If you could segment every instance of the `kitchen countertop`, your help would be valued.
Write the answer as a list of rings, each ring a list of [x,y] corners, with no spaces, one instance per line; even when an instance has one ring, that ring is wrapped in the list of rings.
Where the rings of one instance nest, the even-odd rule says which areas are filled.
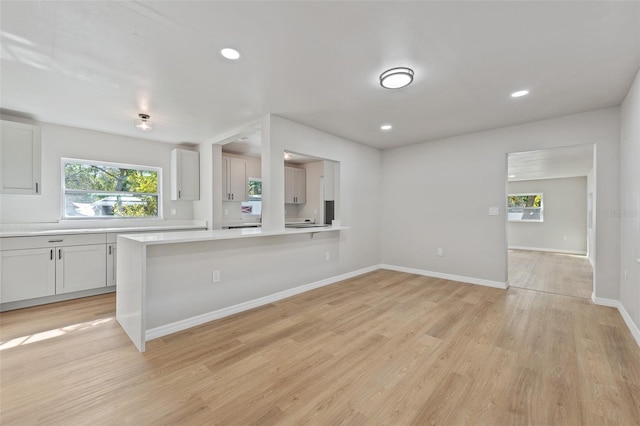
[[[205,223],[192,223],[174,224],[169,224],[161,225],[157,224],[148,226],[143,225],[126,227],[125,226],[92,228],[93,227],[81,228],[65,228],[39,229],[41,226],[25,225],[25,229],[20,229],[16,226],[12,227],[15,229],[0,229],[0,237],[20,237],[37,236],[60,235],[67,235],[93,233],[112,233],[127,232],[127,233],[164,231],[188,229],[191,230],[199,230],[206,229]]]
[[[223,230],[193,231],[128,235],[121,236],[121,238],[129,239],[147,245],[167,244],[235,239],[272,236],[287,235],[327,232],[346,230],[350,228],[345,226],[333,227],[330,226],[326,227],[294,228],[287,228],[283,230],[273,231],[267,231],[260,228],[244,228]]]

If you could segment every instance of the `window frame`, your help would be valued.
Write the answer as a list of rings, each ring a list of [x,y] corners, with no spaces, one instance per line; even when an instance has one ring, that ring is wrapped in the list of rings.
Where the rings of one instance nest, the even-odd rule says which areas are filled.
[[[508,193],[506,201],[507,220],[511,223],[544,223],[544,196],[543,192],[526,192],[524,193]],[[509,197],[534,196],[540,195],[540,208],[539,206],[540,213],[540,219],[531,220],[513,219],[509,218]]]
[[[162,168],[160,167],[92,160],[62,157],[60,165],[61,177],[61,192],[60,215],[61,220],[110,220],[130,220],[134,219],[141,220],[163,220],[163,213]],[[66,197],[67,193],[66,184],[65,165],[69,163],[108,167],[121,168],[133,170],[155,171],[157,175],[157,193],[125,192],[121,192],[123,196],[134,196],[138,195],[147,196],[157,196],[157,216],[66,216]],[[85,193],[100,194],[113,194],[118,192],[116,191],[90,190],[68,190],[77,194]]]

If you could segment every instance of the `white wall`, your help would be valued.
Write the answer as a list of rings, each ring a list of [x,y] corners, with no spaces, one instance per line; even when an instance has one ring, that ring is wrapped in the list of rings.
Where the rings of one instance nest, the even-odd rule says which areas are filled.
[[[605,210],[618,207],[619,183],[618,173],[619,153],[619,108],[611,108],[488,131],[454,137],[384,151],[382,158],[382,193],[380,241],[382,263],[440,273],[504,283],[507,277],[506,232],[507,227],[504,208],[506,192],[507,153],[595,143],[598,157],[595,167],[598,198],[597,212],[596,293],[598,297],[618,299],[620,238],[618,218],[605,216]],[[489,216],[488,209],[492,206],[500,207],[500,216]],[[444,257],[436,256],[436,248],[444,248]]]
[[[639,72],[621,108],[621,159],[620,164],[621,186],[621,198],[619,214],[621,219],[621,270],[620,301],[635,324],[636,330],[640,328],[640,72]],[[626,270],[627,276],[626,282],[623,275]]]
[[[508,222],[508,241],[509,247],[548,251],[566,252],[580,254],[586,254],[587,250],[587,177],[575,177],[574,178],[552,179],[545,179],[526,181],[509,182],[508,189],[509,194],[522,193],[543,193],[543,222]]]
[[[159,167],[162,168],[162,182],[163,210],[165,219],[193,219],[193,202],[170,201],[170,152],[176,145],[82,129],[45,123],[37,123],[41,125],[42,157],[42,194],[35,196],[1,194],[0,223],[7,224],[57,222],[61,219],[61,157]],[[118,223],[132,224],[131,219],[110,219],[107,223],[114,225]],[[99,222],[105,223],[106,220],[83,221],[87,226]],[[176,216],[170,216],[170,208],[176,208]]]
[[[267,135],[263,135],[262,175],[263,181],[263,228],[267,230],[284,229],[284,163],[283,158],[285,150],[340,162],[336,167],[339,171],[336,188],[336,209],[342,224],[351,228],[341,232],[339,248],[340,255],[336,272],[343,273],[379,264],[379,216],[381,151],[284,119],[271,114],[263,123],[263,131],[268,128]],[[326,274],[325,278],[332,275]]]

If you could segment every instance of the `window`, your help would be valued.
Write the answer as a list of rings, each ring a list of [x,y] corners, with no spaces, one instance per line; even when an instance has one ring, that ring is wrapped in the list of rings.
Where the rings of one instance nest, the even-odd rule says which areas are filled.
[[[249,215],[252,216],[261,216],[262,183],[262,180],[259,178],[253,178],[249,177],[248,180],[248,201],[242,203],[241,207],[243,216]]]
[[[156,218],[160,217],[159,211],[160,199],[158,184],[161,174],[161,170],[153,167],[137,166],[69,159],[62,160],[64,218]]]
[[[508,220],[514,222],[543,222],[543,193],[528,193],[526,194],[509,194],[507,199],[508,215]]]

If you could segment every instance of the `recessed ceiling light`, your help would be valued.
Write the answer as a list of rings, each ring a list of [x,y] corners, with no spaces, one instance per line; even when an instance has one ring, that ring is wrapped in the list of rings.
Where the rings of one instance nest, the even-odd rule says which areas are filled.
[[[222,56],[228,59],[232,60],[236,60],[240,58],[240,54],[237,50],[230,48],[223,48],[220,52]]]
[[[381,86],[385,88],[392,89],[397,89],[408,86],[413,80],[414,73],[412,69],[405,67],[396,67],[388,70],[382,73],[379,78]]]
[[[387,131],[392,129],[392,125],[390,124],[384,124],[380,126],[380,129],[384,131]]]
[[[511,174],[513,175],[508,175],[509,178],[513,178],[517,176],[515,175]]]
[[[521,90],[519,91],[513,92],[511,95],[511,97],[515,97],[513,98],[525,96],[529,94],[529,91],[527,90]]]
[[[153,124],[150,120],[150,116],[148,114],[144,114],[140,113],[139,118],[134,120],[134,124],[137,129],[144,131],[148,131],[152,130],[153,126]]]

